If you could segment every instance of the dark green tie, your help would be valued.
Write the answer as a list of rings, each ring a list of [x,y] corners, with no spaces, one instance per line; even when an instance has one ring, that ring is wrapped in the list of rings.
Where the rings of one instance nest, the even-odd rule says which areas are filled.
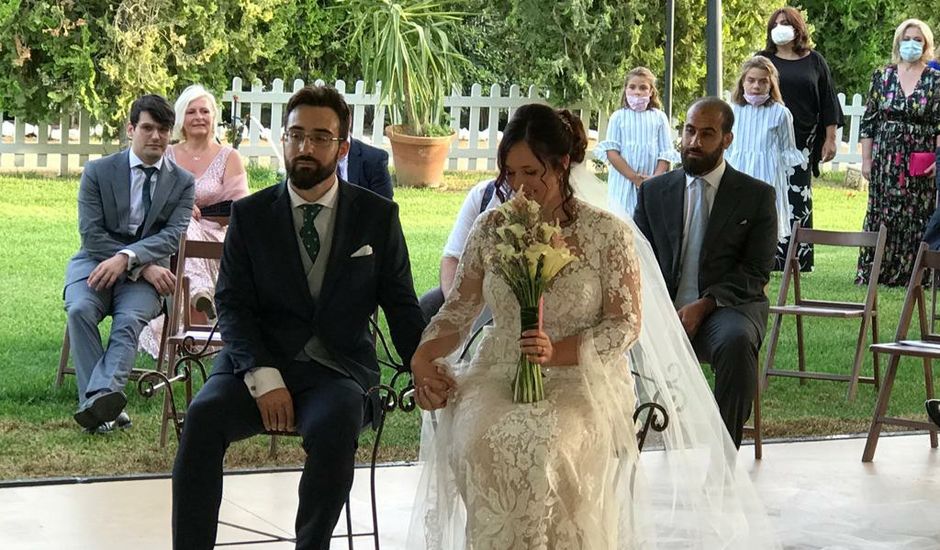
[[[315,263],[320,249],[320,238],[315,226],[315,219],[324,206],[320,204],[305,204],[301,206],[303,213],[303,224],[300,231],[301,239],[308,253],[311,263]]]

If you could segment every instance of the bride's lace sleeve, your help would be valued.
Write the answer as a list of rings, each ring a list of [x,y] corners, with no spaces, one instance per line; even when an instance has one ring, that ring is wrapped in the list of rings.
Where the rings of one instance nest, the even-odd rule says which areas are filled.
[[[582,335],[582,345],[591,341],[597,354],[603,359],[605,363],[624,353],[638,338],[641,327],[641,283],[639,263],[635,252],[633,232],[630,227],[618,220],[608,217],[591,236],[600,248],[600,273],[603,297],[602,314],[601,321]]]
[[[465,340],[473,323],[482,310],[484,302],[482,290],[485,268],[484,253],[487,236],[495,222],[492,210],[478,217],[467,239],[467,243],[458,265],[453,288],[438,313],[433,317],[423,333],[421,342],[457,335],[454,345],[447,353],[451,352]]]

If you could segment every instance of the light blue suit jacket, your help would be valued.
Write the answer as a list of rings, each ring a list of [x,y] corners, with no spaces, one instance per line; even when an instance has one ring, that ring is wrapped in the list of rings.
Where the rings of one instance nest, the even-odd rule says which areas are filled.
[[[144,265],[153,263],[169,268],[169,258],[177,250],[181,236],[186,229],[192,214],[194,199],[194,177],[165,156],[153,193],[151,207],[145,219],[140,239],[131,232],[129,226],[130,204],[130,166],[128,149],[85,164],[78,196],[79,230],[82,247],[70,261],[66,269],[65,286],[87,278],[98,264],[124,249],[130,249],[137,257],[137,267],[130,273],[135,279]]]

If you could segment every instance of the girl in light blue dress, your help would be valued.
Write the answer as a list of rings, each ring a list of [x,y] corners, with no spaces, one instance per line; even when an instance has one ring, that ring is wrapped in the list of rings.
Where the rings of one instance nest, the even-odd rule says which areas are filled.
[[[796,166],[807,166],[808,155],[796,148],[792,115],[783,103],[779,87],[778,71],[767,57],[755,56],[744,62],[736,87],[731,96],[732,108],[735,117],[732,143],[725,153],[725,160],[736,169],[769,184],[775,188],[778,225],[778,241],[790,236],[790,205],[788,199],[788,181]]]
[[[671,162],[680,162],[680,158],[672,142],[669,121],[661,107],[655,77],[650,70],[644,67],[637,67],[627,74],[621,99],[622,107],[613,113],[608,122],[606,139],[597,144],[593,152],[599,160],[609,163],[608,190],[611,205],[619,205],[631,218],[636,206],[638,188],[650,177],[664,173],[669,170]]]

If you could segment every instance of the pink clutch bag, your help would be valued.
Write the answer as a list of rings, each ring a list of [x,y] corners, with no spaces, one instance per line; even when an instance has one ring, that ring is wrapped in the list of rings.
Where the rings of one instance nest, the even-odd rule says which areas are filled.
[[[911,176],[916,177],[924,176],[929,167],[936,163],[936,157],[934,152],[913,152],[910,157],[909,164],[909,172]]]

